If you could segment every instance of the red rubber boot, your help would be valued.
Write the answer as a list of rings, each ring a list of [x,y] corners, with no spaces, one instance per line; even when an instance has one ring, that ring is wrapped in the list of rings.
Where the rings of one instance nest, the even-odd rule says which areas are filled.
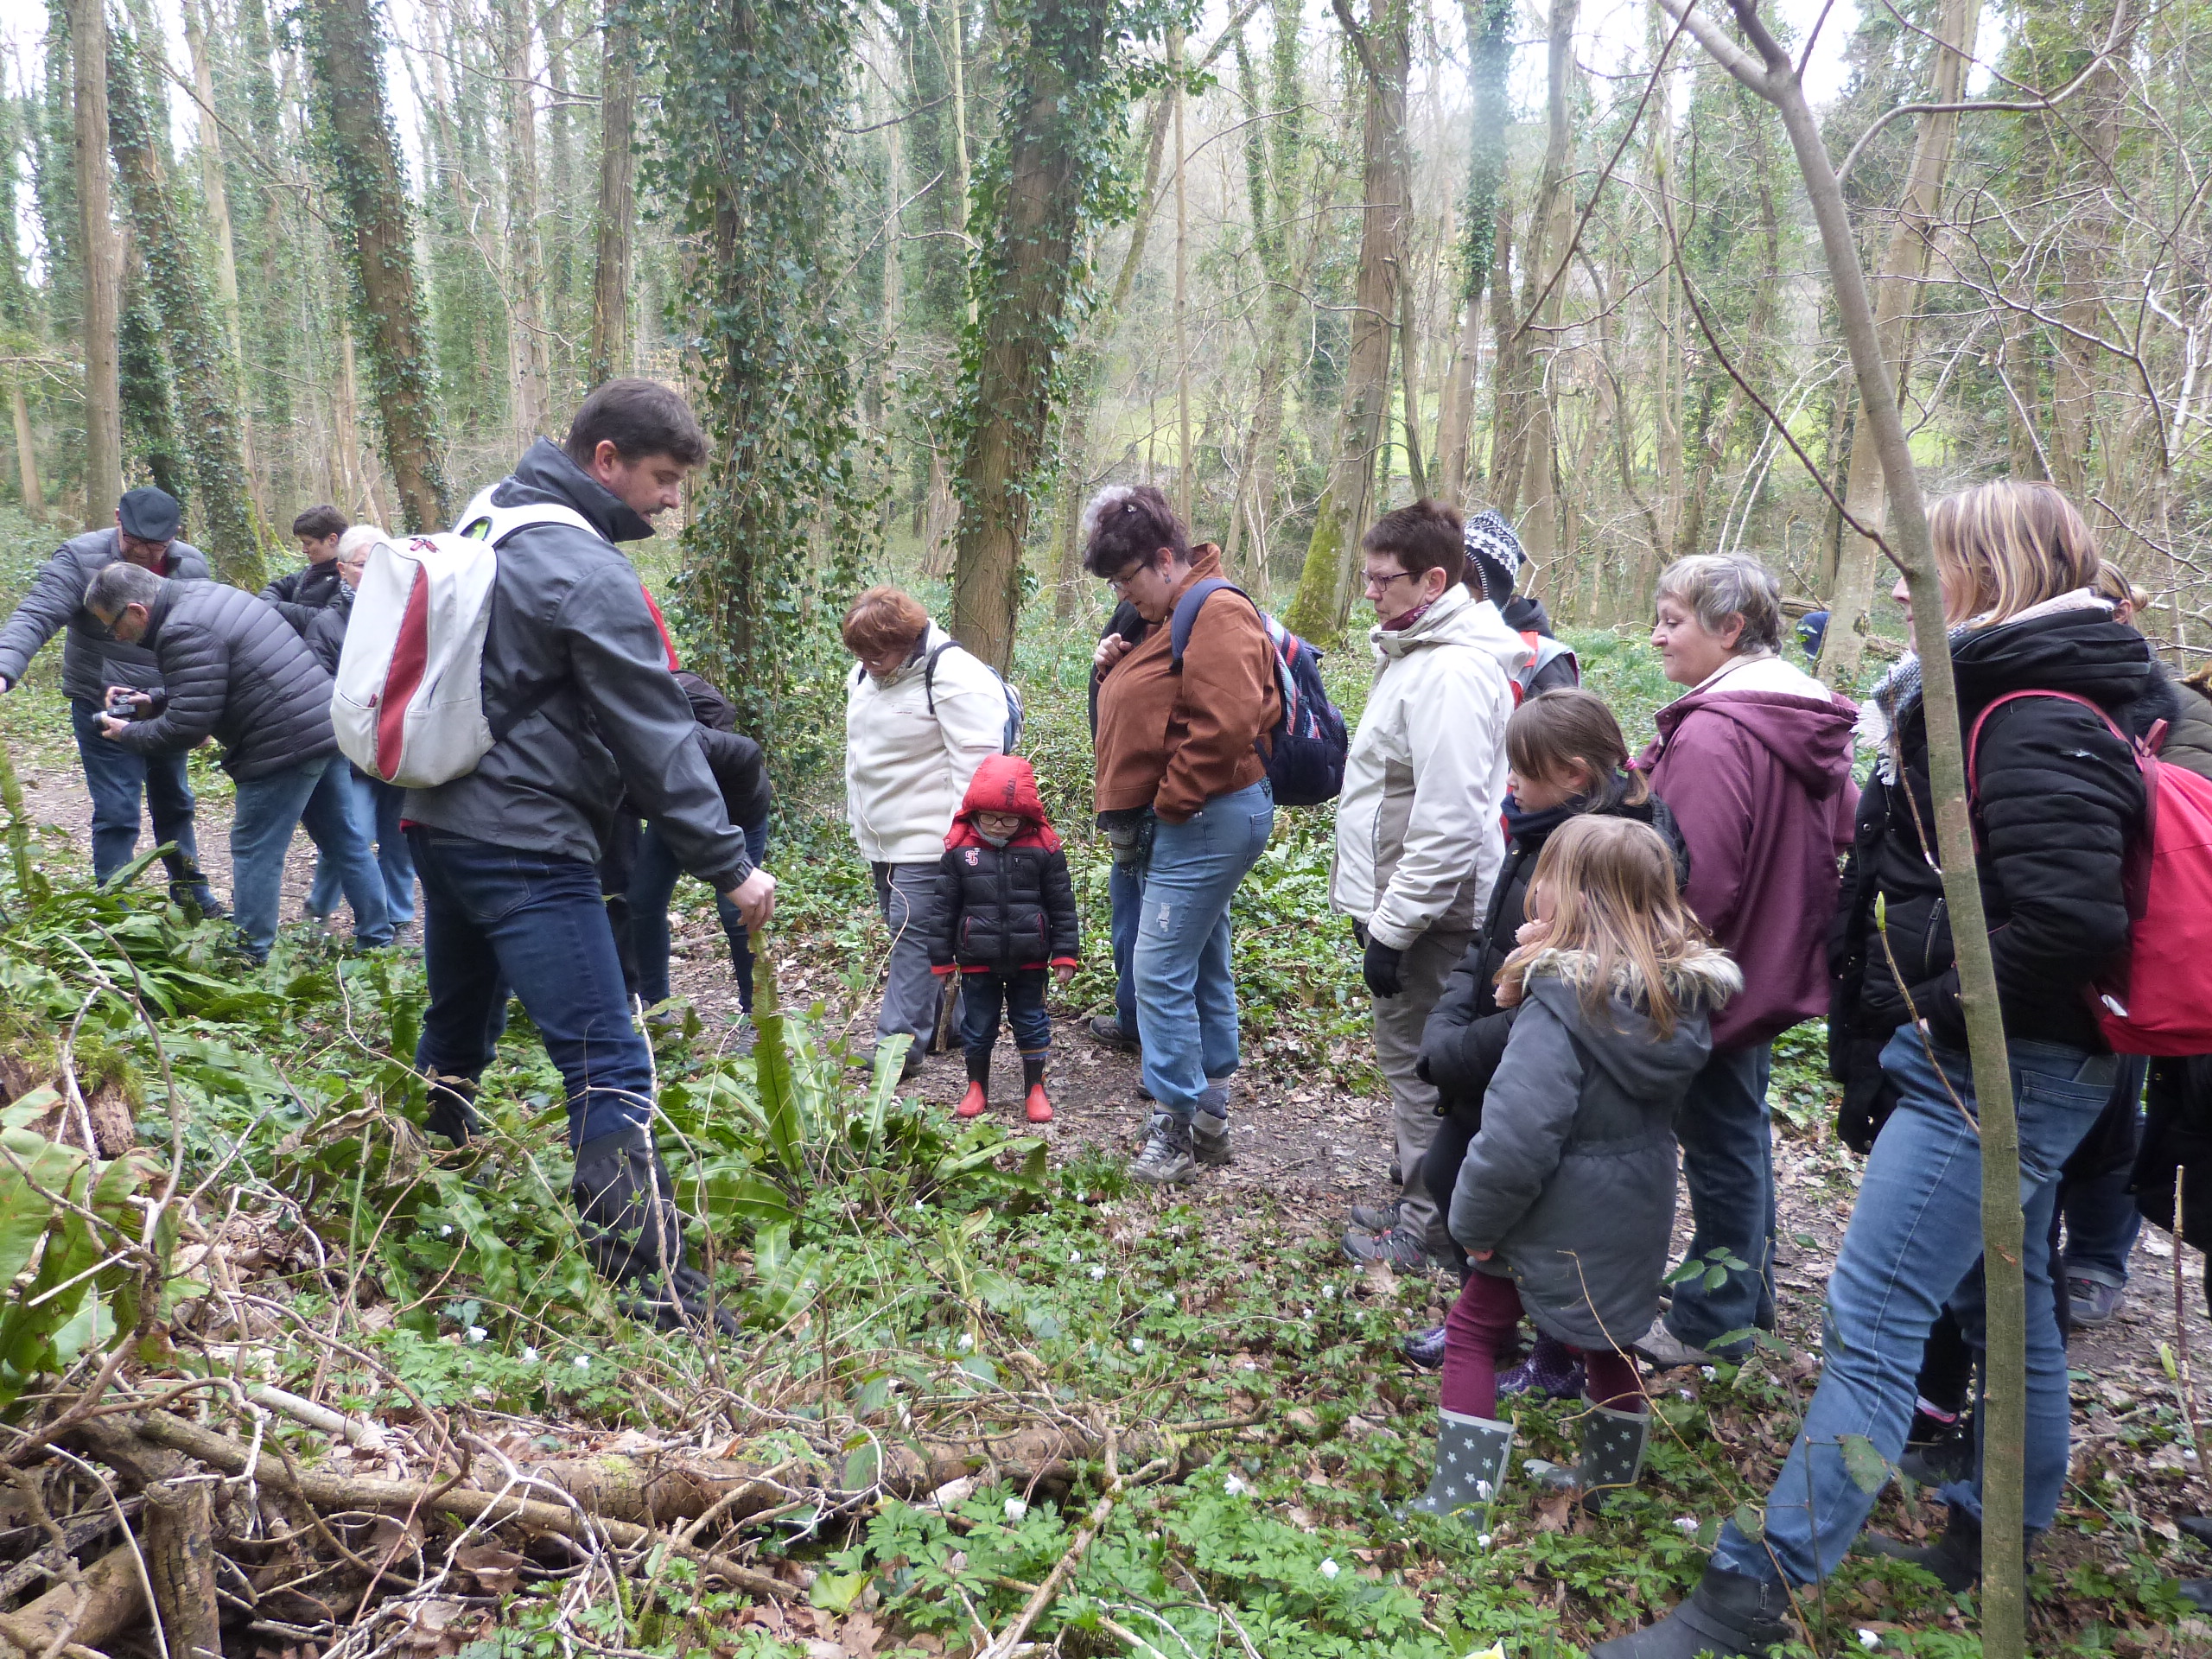
[[[982,1115],[988,1108],[989,1055],[986,1052],[979,1056],[972,1052],[968,1056],[969,1087],[956,1109],[956,1116],[964,1120],[973,1119]]]
[[[1023,1055],[1026,1090],[1025,1109],[1027,1120],[1031,1124],[1045,1124],[1053,1120],[1053,1109],[1043,1083],[1045,1055]]]

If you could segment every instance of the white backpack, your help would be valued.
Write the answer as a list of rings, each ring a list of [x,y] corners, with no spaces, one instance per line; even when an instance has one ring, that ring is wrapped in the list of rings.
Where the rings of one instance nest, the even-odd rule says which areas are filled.
[[[452,531],[378,542],[369,550],[335,675],[331,711],[340,749],[365,773],[401,787],[431,788],[469,773],[490,748],[543,700],[550,685],[491,722],[483,699],[482,658],[500,542],[517,531],[535,524],[563,524],[600,534],[580,513],[550,504],[498,508],[487,489],[472,501]]]

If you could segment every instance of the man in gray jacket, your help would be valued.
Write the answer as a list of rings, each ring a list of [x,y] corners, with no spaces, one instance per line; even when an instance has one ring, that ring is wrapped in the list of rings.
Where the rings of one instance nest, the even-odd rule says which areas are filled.
[[[92,857],[95,879],[105,883],[131,862],[140,830],[142,796],[151,817],[156,844],[175,843],[166,859],[172,897],[213,917],[226,914],[199,869],[194,829],[195,798],[187,779],[186,751],[144,756],[100,740],[99,724],[111,684],[152,693],[162,684],[150,652],[118,640],[83,606],[87,583],[103,568],[122,560],[175,579],[207,579],[210,570],[201,553],[176,537],[182,513],[177,500],[156,487],[126,492],[117,506],[115,528],[91,531],[67,542],[49,559],[21,604],[0,631],[0,695],[19,684],[33,656],[58,632],[67,629],[62,683],[92,804]]]
[[[147,756],[184,753],[211,736],[226,745],[223,765],[235,782],[236,808],[230,836],[236,918],[246,953],[257,963],[265,960],[276,933],[283,867],[295,830],[304,826],[315,846],[335,862],[353,910],[358,943],[376,949],[391,941],[382,881],[353,810],[346,761],[339,753],[330,714],[331,680],[289,623],[273,607],[243,590],[216,583],[173,582],[122,561],[100,571],[88,585],[84,605],[118,639],[151,652],[163,683],[157,692],[110,687],[111,709],[128,702],[130,718],[100,715],[101,737],[123,751]]]
[[[738,1326],[688,1264],[671,1182],[653,1147],[652,1052],[634,1026],[597,868],[626,795],[686,869],[735,904],[748,931],[765,926],[773,908],[773,879],[752,866],[694,733],[696,724],[637,573],[614,543],[651,536],[650,516],[677,504],[682,480],[705,455],[705,440],[680,397],[649,380],[615,380],[598,387],[580,407],[563,448],[540,439],[493,493],[497,505],[564,507],[591,527],[554,522],[520,529],[501,541],[480,681],[494,742],[471,772],[434,788],[410,791],[404,811],[421,884],[429,999],[416,1059],[433,1084],[430,1130],[460,1141],[469,1133],[476,1081],[492,1057],[509,990],[520,999],[567,1084],[576,1203],[594,1264],[620,1286],[625,1311],[675,1330],[714,1313],[732,1334]]]

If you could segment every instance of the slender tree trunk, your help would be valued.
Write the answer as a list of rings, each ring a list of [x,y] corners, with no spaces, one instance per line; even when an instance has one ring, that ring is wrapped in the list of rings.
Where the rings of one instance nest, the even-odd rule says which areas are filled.
[[[1409,486],[1417,499],[1430,495],[1430,481],[1420,444],[1421,401],[1416,296],[1409,264],[1402,269],[1400,284],[1398,340],[1404,443]],[[1407,219],[1412,216],[1408,202]]]
[[[635,160],[632,139],[638,47],[632,25],[614,21],[613,6],[606,23],[601,95],[601,156],[597,210],[593,322],[588,378],[594,385],[627,372],[631,356],[629,339],[632,231],[635,209]],[[887,264],[895,265],[899,251],[895,240],[887,251]]]
[[[1873,287],[1876,322],[1884,354],[1900,397],[1910,381],[1913,334],[1921,285],[1930,264],[1944,184],[1959,124],[1956,113],[1923,114],[1903,201]],[[1875,544],[1845,526],[1819,667],[1820,677],[1832,685],[1848,689],[1858,680],[1879,555]],[[1966,62],[1975,36],[1980,0],[1944,0],[1928,102],[1955,104],[1961,95]],[[1846,508],[1853,518],[1878,531],[1885,520],[1883,465],[1873,443],[1853,443],[1845,496]]]
[[[109,524],[122,490],[122,442],[118,337],[121,269],[120,246],[111,214],[106,26],[101,0],[69,0],[74,104],[74,137],[82,272],[82,345],[85,364],[85,521],[88,529]]]
[[[500,21],[501,93],[505,156],[511,419],[518,449],[526,448],[543,429],[547,414],[549,378],[543,250],[540,233],[536,105],[531,81],[532,10],[530,5],[513,0],[493,9]]]
[[[1286,625],[1312,639],[1333,639],[1341,632],[1352,598],[1349,570],[1360,537],[1374,514],[1376,460],[1383,441],[1407,197],[1402,146],[1409,39],[1405,0],[1381,0],[1365,28],[1354,20],[1346,0],[1336,0],[1337,14],[1360,61],[1364,89],[1362,234],[1344,382],[1334,455],[1295,595],[1285,616]]]
[[[36,461],[35,436],[26,395],[20,377],[10,376],[10,394],[14,426],[20,484],[26,511],[35,520],[44,518],[45,510]]]
[[[1193,452],[1190,411],[1190,365],[1187,326],[1187,255],[1188,226],[1185,166],[1185,96],[1179,79],[1171,90],[1175,157],[1174,188],[1176,213],[1173,308],[1177,371],[1178,439],[1177,500],[1179,514],[1185,526],[1192,525]],[[1185,63],[1185,41],[1180,29],[1171,29],[1168,51],[1179,76]]]
[[[1782,111],[1816,220],[1861,398],[1863,418],[1882,458],[1894,547],[1912,600],[1914,638],[1921,659],[1931,793],[1977,1098],[1987,1331],[1982,1548],[1982,1643],[1987,1659],[2017,1659],[2025,1652],[2023,1505],[2025,1418],[2025,1302],[2018,1123],[1967,802],[1964,749],[1942,594],[1916,471],[1845,203],[1822,135],[1797,79],[1791,54],[1766,29],[1752,0],[1731,0],[1732,10],[1758,56],[1748,54],[1708,18],[1685,9],[1691,0],[1664,0],[1710,54]],[[1798,1494],[1782,1494],[1779,1502],[1797,1504]]]
[[[128,36],[111,37],[108,74],[111,146],[150,289],[157,308],[179,401],[181,433],[205,550],[218,575],[234,585],[257,590],[266,582],[234,415],[238,400],[228,332],[213,315],[200,281],[195,248],[186,235],[166,185]]]
[[[1471,450],[1474,423],[1484,295],[1495,292],[1494,272],[1503,266],[1497,232],[1507,166],[1506,132],[1511,118],[1509,86],[1516,8],[1510,0],[1465,0],[1463,10],[1468,43],[1471,96],[1471,154],[1462,255],[1461,332],[1442,400],[1438,457],[1442,495],[1454,504],[1465,504],[1472,476]]]
[[[1530,562],[1540,574],[1563,551],[1556,446],[1557,392],[1548,369],[1567,283],[1564,273],[1572,256],[1573,198],[1567,176],[1572,143],[1568,100],[1575,70],[1573,38],[1579,0],[1552,0],[1548,45],[1548,137],[1535,220],[1540,228],[1524,262],[1523,353],[1529,369],[1525,397],[1527,440],[1522,476],[1522,512],[1520,536]],[[1546,331],[1536,336],[1531,326],[1541,318]]]
[[[1032,490],[1050,426],[1053,369],[1072,286],[1072,262],[1093,161],[1070,141],[1066,127],[1098,73],[1106,49],[1105,12],[1065,0],[1039,0],[1026,41],[1014,50],[1002,117],[1003,173],[990,239],[999,251],[984,279],[969,286],[979,327],[959,471],[962,499],[954,579],[952,632],[964,646],[1003,672],[1010,661],[1019,599],[1020,551],[1027,531]]]
[[[1688,375],[1679,275],[1670,260],[1659,274],[1650,302],[1656,339],[1649,354],[1650,385],[1654,421],[1655,514],[1659,535],[1637,574],[1640,603],[1644,602],[1655,584],[1662,564],[1680,545],[1679,528],[1684,490],[1683,426],[1680,398]],[[1660,79],[1645,124],[1648,136],[1645,156],[1646,194],[1653,203],[1669,203],[1673,191],[1671,78]],[[1648,52],[1655,61],[1671,30],[1660,0],[1651,0],[1647,32]]]
[[[1510,202],[1501,194],[1494,236],[1496,252],[1491,283],[1493,346],[1491,440],[1486,492],[1491,505],[1510,519],[1516,515],[1527,431],[1522,419],[1524,334],[1518,327],[1519,315],[1512,302],[1511,276],[1514,246],[1514,225]]]
[[[308,0],[303,10],[308,67],[315,85],[317,137],[338,186],[331,198],[345,235],[354,312],[363,325],[374,378],[385,457],[396,480],[407,530],[417,531],[441,525],[449,515],[435,399],[435,366],[415,271],[410,209],[403,185],[397,141],[385,94],[378,33],[369,0]]]

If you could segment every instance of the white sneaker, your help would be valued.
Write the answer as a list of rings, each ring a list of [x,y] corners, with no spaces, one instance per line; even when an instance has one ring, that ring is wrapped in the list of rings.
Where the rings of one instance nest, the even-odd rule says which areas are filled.
[[[1687,1344],[1675,1336],[1665,1323],[1663,1315],[1655,1319],[1649,1331],[1630,1344],[1632,1351],[1661,1370],[1716,1363],[1714,1357],[1707,1351]]]

